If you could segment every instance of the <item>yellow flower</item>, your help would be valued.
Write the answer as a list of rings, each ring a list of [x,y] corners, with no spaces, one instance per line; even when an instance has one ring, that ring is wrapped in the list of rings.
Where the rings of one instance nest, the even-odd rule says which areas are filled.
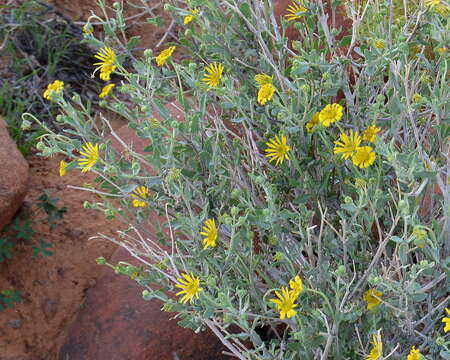
[[[206,220],[204,225],[202,229],[203,231],[199,233],[204,236],[203,243],[204,246],[203,249],[207,249],[209,247],[216,247],[216,241],[218,237],[217,228],[214,219],[209,219],[207,220]]]
[[[445,324],[444,331],[446,333],[450,331],[450,317],[443,317],[442,320],[443,323]],[[447,308],[445,308],[445,310],[448,316],[450,316],[450,310]]]
[[[440,48],[436,48],[436,52],[437,51],[439,55],[443,56],[446,52],[448,50],[444,47],[438,47]]]
[[[310,121],[306,123],[306,125],[305,126],[308,133],[313,133],[315,130],[315,126],[319,124],[320,124],[319,116],[319,112],[315,112]]]
[[[156,62],[158,67],[159,67],[163,66],[172,55],[176,48],[176,46],[172,46],[168,48],[160,52],[160,53],[156,58]]]
[[[282,287],[281,292],[281,295],[278,291],[274,291],[278,299],[271,299],[268,301],[275,303],[277,306],[277,310],[280,314],[280,318],[282,321],[285,317],[290,318],[296,315],[298,313],[293,309],[298,306],[295,302],[297,298],[294,293],[289,291],[287,287]]]
[[[450,8],[444,3],[443,4],[442,0],[425,0],[425,6],[438,13],[443,16],[447,16],[450,12]]]
[[[360,189],[364,188],[366,185],[366,183],[364,179],[360,178],[356,178],[354,182],[355,187],[359,188]]]
[[[344,133],[341,133],[340,136],[341,141],[334,141],[335,146],[334,149],[334,154],[342,154],[341,158],[346,159],[354,155],[360,144],[362,140],[358,133],[359,132],[354,132],[350,129],[350,136],[348,136]]]
[[[412,346],[410,352],[407,357],[407,360],[419,360],[423,357],[422,356],[419,349],[415,349],[415,346]]]
[[[375,48],[380,49],[384,49],[385,47],[385,41],[382,39],[377,39],[373,41],[373,44]]]
[[[100,94],[99,93],[99,98],[105,98],[109,93],[115,86],[115,85],[116,84],[112,83],[103,87],[103,88]]]
[[[424,248],[425,244],[426,246],[427,235],[427,231],[420,226],[415,226],[413,230],[413,235],[415,239],[414,244],[420,248]]]
[[[272,83],[268,83],[262,86],[261,86],[258,92],[257,102],[263,105],[268,101],[270,101],[275,93],[276,89],[273,85]]]
[[[362,168],[366,168],[370,166],[375,162],[376,156],[375,152],[373,152],[371,147],[369,146],[364,146],[356,149],[356,153],[353,155],[352,160],[354,165],[359,167]]]
[[[197,15],[200,13],[199,9],[193,9],[190,14],[184,17],[184,22],[183,20],[184,25],[186,25],[190,23],[195,17]]]
[[[269,163],[276,159],[276,165],[283,163],[284,159],[289,160],[288,152],[290,148],[286,143],[286,138],[283,134],[280,139],[277,135],[276,137],[269,140],[266,144],[268,148],[264,150],[267,152],[266,157],[270,158]]]
[[[308,9],[303,6],[303,1],[299,0],[293,0],[291,4],[288,6],[287,10],[287,14],[284,15],[288,21],[291,21],[299,19],[304,15],[307,10]]]
[[[325,127],[329,127],[332,123],[340,120],[343,116],[343,110],[344,108],[339,104],[333,103],[335,104],[328,104],[325,108],[320,111],[319,116],[319,120],[321,124]]]
[[[364,130],[363,135],[363,140],[366,141],[370,142],[374,142],[377,134],[380,130],[381,129],[377,127],[372,125],[370,126]]]
[[[200,281],[199,277],[195,277],[191,271],[190,275],[186,273],[181,274],[184,279],[179,278],[177,279],[180,284],[176,284],[175,286],[184,290],[181,291],[175,294],[178,295],[184,294],[180,301],[180,302],[184,304],[190,300],[191,304],[194,297],[199,298],[199,293],[203,290],[200,286]]]
[[[273,80],[273,76],[271,76],[264,74],[256,74],[254,78],[258,85],[258,87],[261,87],[267,84],[272,84]]]
[[[370,353],[368,357],[365,359],[370,360],[377,360],[381,358],[382,357],[383,343],[382,345],[381,335],[379,331],[378,334],[373,336],[372,348]]]
[[[95,71],[100,70],[100,79],[105,81],[109,81],[111,73],[114,72],[117,67],[116,62],[116,54],[111,48],[107,47],[102,47],[94,57],[101,61],[93,64],[94,66],[98,65]]]
[[[65,175],[66,174],[66,170],[67,164],[64,160],[61,160],[60,163],[59,170],[59,174],[61,177]]]
[[[369,289],[369,290],[365,292],[363,299],[367,302],[367,308],[368,310],[372,310],[380,304],[381,302],[382,293],[378,291],[375,289]]]
[[[91,170],[91,168],[95,165],[99,158],[98,149],[99,144],[91,145],[93,144],[89,142],[82,146],[83,151],[79,151],[81,152],[79,153],[85,157],[83,158],[78,159],[79,164],[82,168],[81,172],[86,172]]]
[[[132,202],[133,207],[143,207],[147,206],[146,200],[149,198],[149,189],[144,186],[140,186],[135,189],[131,195],[134,198]]]
[[[205,70],[204,78],[202,80],[210,86],[213,87],[217,87],[222,77],[222,72],[223,74],[224,67],[222,64],[214,62],[214,63],[207,65],[204,70]]]
[[[295,298],[299,298],[298,297],[303,290],[303,287],[302,280],[298,274],[294,279],[290,280],[289,283],[291,290],[291,291]]]
[[[64,87],[64,82],[63,82],[59,80],[56,80],[52,83],[48,84],[47,89],[44,91],[43,96],[45,99],[49,100],[53,100],[54,95],[56,95],[63,91]]]

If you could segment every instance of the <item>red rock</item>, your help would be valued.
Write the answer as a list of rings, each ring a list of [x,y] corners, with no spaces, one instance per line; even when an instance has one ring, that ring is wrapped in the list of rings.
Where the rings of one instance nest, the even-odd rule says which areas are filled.
[[[99,278],[96,286],[88,290],[86,300],[74,323],[70,327],[67,338],[58,355],[59,360],[85,360],[91,359],[100,360],[191,360],[230,359],[221,353],[226,350],[218,339],[211,332],[207,331],[196,334],[191,330],[182,328],[177,324],[177,320],[170,320],[175,314],[161,311],[162,303],[156,300],[148,301],[143,300],[141,295],[143,288],[126,276],[116,274],[110,269],[105,269],[104,275]],[[110,262],[114,264],[119,261],[136,262],[125,249],[121,248],[115,252]]]
[[[28,188],[29,167],[23,156],[17,148],[15,143],[9,135],[5,121],[0,117],[0,205],[0,231],[10,222],[16,212],[22,204]]]

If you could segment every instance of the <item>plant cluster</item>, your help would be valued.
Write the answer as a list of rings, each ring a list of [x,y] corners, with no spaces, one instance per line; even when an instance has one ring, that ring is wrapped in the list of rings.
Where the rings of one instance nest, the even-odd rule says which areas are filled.
[[[128,119],[130,128],[148,144],[141,154],[117,135],[104,115],[100,125],[77,95],[49,85],[49,101],[60,105],[59,121],[72,129],[58,135],[49,129],[38,145],[43,155],[64,154],[70,162],[61,161],[60,174],[69,177],[71,171],[94,172],[97,176],[96,184],[87,184],[83,189],[98,194],[99,202],[84,204],[129,223],[129,228],[112,241],[126,247],[143,265],[107,264],[145,286],[144,299],[162,299],[165,311],[175,312],[180,325],[198,331],[208,326],[238,359],[447,359],[450,355],[448,304],[450,225],[448,64],[449,27],[446,1],[335,1],[327,5],[323,1],[293,0],[278,24],[271,1],[203,0],[172,1],[166,5],[178,27],[178,39],[158,50],[148,49],[127,67],[122,49],[131,49],[136,39],[127,44],[115,32],[123,34],[125,24],[120,3],[113,4],[114,17],[90,17],[106,27],[101,46],[91,33],[85,33],[85,42],[95,47],[92,65],[109,90],[105,89],[102,105]],[[349,28],[340,29],[333,25],[338,18],[350,19]],[[285,35],[287,29],[296,31],[297,39],[291,42]],[[180,121],[168,109],[177,108],[185,116]],[[117,145],[104,137],[109,132]],[[113,73],[120,81],[110,80]]]

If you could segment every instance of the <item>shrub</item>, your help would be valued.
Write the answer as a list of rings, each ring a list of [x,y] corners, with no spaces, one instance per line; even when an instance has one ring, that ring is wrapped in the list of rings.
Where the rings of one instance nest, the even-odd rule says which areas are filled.
[[[43,155],[62,153],[73,161],[62,164],[62,175],[79,168],[99,175],[95,184],[86,185],[85,190],[99,194],[99,201],[85,206],[101,209],[106,216],[120,218],[130,226],[114,240],[143,262],[140,269],[125,263],[113,265],[118,273],[127,274],[145,287],[143,298],[163,300],[163,310],[177,313],[180,325],[198,331],[208,326],[239,359],[305,359],[408,358],[449,358],[449,343],[442,323],[448,301],[449,248],[448,105],[448,20],[445,2],[430,2],[334,1],[332,13],[326,13],[322,0],[293,3],[289,19],[277,25],[270,1],[191,0],[186,8],[177,0],[166,5],[177,25],[178,40],[166,43],[160,52],[148,48],[139,59],[131,53],[137,39],[123,43],[125,24],[119,3],[114,4],[115,17],[90,19],[104,24],[105,38],[100,42],[88,33],[84,40],[97,48],[97,74],[107,81],[112,73],[120,77],[101,104],[128,119],[130,128],[149,145],[140,153],[119,139],[114,130],[111,137],[119,141],[119,151],[103,135],[110,130],[107,118],[86,108],[78,96],[55,89],[50,98],[62,108],[58,120],[73,129],[61,135],[50,132],[38,143]],[[354,25],[346,33],[332,27],[334,14],[345,10]],[[298,30],[298,40],[290,43],[284,35],[287,26]],[[184,114],[183,122],[175,118],[165,105],[169,103]]]

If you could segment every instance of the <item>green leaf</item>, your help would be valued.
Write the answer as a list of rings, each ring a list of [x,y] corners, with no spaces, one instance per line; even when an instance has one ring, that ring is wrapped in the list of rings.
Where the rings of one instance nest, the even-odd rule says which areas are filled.
[[[148,23],[158,27],[163,27],[165,23],[164,19],[160,16],[159,15],[153,18],[147,18],[147,21]]]

